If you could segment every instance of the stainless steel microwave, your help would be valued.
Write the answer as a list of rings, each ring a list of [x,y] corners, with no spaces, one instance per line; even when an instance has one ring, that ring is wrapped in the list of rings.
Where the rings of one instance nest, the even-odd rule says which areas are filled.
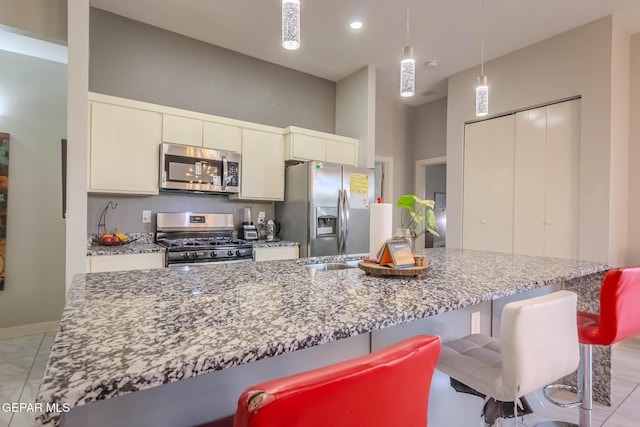
[[[218,193],[239,193],[240,185],[241,154],[193,146],[165,143],[161,143],[160,148],[160,190],[169,190]]]

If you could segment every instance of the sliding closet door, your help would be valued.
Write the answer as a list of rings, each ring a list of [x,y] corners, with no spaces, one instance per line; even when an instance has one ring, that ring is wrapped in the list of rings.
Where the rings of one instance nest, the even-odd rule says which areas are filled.
[[[547,106],[546,168],[544,251],[545,256],[565,258],[578,258],[579,206],[579,153],[580,131],[579,125],[580,101],[576,100]]]
[[[463,199],[463,248],[504,252],[513,252],[513,228],[514,130],[514,116],[507,116],[471,124],[465,126],[464,190]]]
[[[547,120],[546,107],[521,112],[516,114],[515,149],[514,245],[514,253],[529,255],[543,255],[545,244],[545,226],[544,222],[545,204],[546,170],[546,124]]]

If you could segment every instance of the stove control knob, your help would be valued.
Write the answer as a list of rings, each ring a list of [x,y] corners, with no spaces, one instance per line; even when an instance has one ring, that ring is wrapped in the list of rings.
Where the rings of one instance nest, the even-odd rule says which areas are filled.
[[[232,255],[233,257],[233,252],[234,251],[230,250],[227,252],[227,255],[231,257]]]
[[[238,248],[238,251],[237,249],[235,253],[236,255],[237,256],[241,256],[241,252]]]
[[[211,258],[215,258],[217,255],[215,251],[211,251],[210,256]]]
[[[199,255],[197,252],[193,252],[192,254],[192,258],[195,259],[196,259],[200,256]]]
[[[183,255],[182,253],[182,257],[185,259],[188,259],[189,258],[189,254],[188,253],[184,253]]]

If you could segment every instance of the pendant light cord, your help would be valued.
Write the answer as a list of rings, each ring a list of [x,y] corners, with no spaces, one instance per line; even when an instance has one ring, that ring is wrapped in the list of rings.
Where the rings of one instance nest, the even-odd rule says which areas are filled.
[[[406,12],[406,45],[409,45],[410,24],[410,10],[409,1],[408,4]]]
[[[482,0],[482,5],[481,26],[481,71],[480,75],[484,77],[484,52],[485,30],[485,0]]]

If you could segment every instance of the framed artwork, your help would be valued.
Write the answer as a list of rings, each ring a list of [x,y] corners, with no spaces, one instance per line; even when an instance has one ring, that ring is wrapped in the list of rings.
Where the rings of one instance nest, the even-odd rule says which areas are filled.
[[[6,241],[7,207],[8,184],[9,168],[9,134],[4,133],[0,133],[0,290],[4,290],[5,280]]]

